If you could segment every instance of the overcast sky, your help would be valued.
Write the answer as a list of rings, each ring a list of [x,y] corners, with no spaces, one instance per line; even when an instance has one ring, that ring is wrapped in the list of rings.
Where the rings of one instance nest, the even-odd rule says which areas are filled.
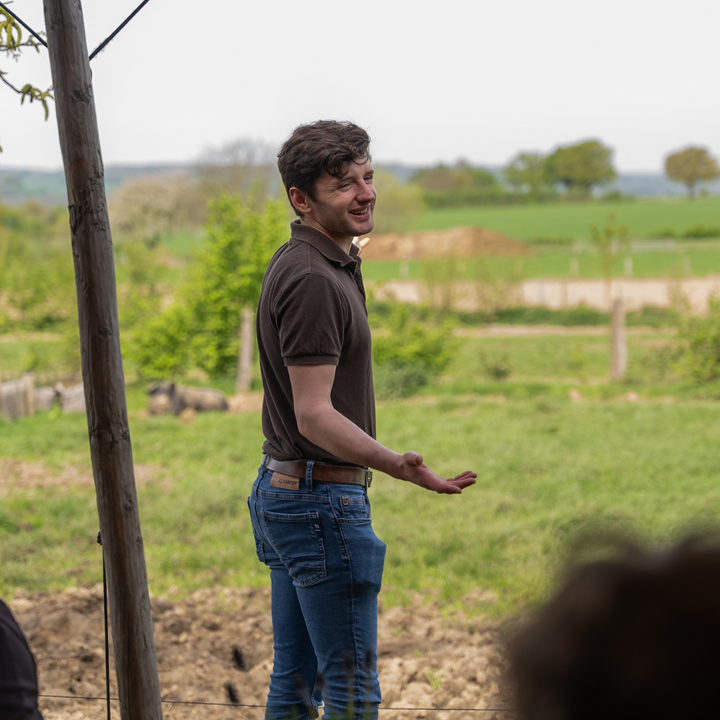
[[[465,158],[476,164],[504,165],[520,150],[549,151],[555,146],[593,138],[612,146],[619,171],[661,171],[665,154],[690,144],[704,145],[720,156],[720,2],[716,0],[491,0],[367,0],[353,3],[334,0],[152,0],[93,64],[93,81],[105,164],[194,161],[207,149],[243,137],[279,144],[297,124],[323,118],[351,119],[370,130],[374,160],[421,164]],[[54,107],[46,124],[40,107],[21,107],[15,94],[0,86],[0,167],[61,168]],[[141,0],[85,0],[83,4],[89,49],[94,49]],[[0,68],[10,71],[9,79],[21,85],[29,81],[44,88],[50,85],[49,59],[45,50],[38,54],[25,52],[18,64],[0,58]],[[44,28],[42,0],[14,0],[11,7],[36,30]]]

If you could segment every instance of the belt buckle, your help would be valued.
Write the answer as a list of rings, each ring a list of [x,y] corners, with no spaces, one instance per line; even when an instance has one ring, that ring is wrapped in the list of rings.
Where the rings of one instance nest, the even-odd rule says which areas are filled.
[[[368,466],[365,469],[365,487],[368,488],[371,486],[373,477],[373,473]]]

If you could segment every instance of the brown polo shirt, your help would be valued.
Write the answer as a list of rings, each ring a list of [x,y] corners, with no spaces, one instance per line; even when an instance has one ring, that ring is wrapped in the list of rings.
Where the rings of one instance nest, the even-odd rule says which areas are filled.
[[[333,464],[350,464],[305,439],[297,429],[292,392],[287,365],[334,364],[336,371],[331,397],[334,408],[373,438],[376,432],[370,334],[359,258],[354,245],[349,256],[323,233],[302,224],[297,220],[291,224],[291,239],[275,253],[267,268],[260,296],[257,317],[257,334],[264,393],[262,423],[265,440],[263,451],[278,460],[308,459]]]

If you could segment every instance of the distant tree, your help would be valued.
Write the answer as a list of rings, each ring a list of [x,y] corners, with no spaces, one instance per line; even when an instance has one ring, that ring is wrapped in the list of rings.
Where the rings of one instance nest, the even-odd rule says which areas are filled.
[[[379,201],[374,211],[375,233],[406,232],[425,209],[425,203],[423,199],[422,190],[417,184],[409,182],[401,183],[393,174],[386,171],[378,170],[375,175],[374,182],[378,195]]]
[[[538,153],[519,153],[508,165],[502,172],[507,182],[516,190],[526,190],[530,192],[537,192],[545,182],[544,173],[545,157]]]
[[[706,149],[698,147],[689,147],[685,149],[669,155],[665,162],[665,172],[669,179],[685,184],[688,190],[688,196],[694,199],[696,183],[704,181],[712,181],[720,176],[720,169],[717,162]]]
[[[241,138],[222,146],[207,149],[195,168],[199,189],[207,200],[213,200],[224,194],[236,194],[247,200],[252,195],[257,210],[263,205],[266,199],[280,196],[281,185],[276,163],[276,149],[267,143],[249,138]]]
[[[495,198],[504,192],[497,179],[493,173],[481,168],[474,167],[465,161],[459,161],[455,166],[440,164],[430,168],[424,168],[414,173],[410,180],[422,188],[425,202],[432,207],[452,207],[477,205]]]
[[[189,213],[187,208],[202,201],[197,196],[197,191],[183,175],[169,175],[164,176],[134,178],[125,183],[113,193],[109,200],[110,217],[113,227],[120,236],[143,242],[150,247],[157,245],[161,238],[183,224]]]
[[[4,52],[9,59],[16,60],[19,56],[23,48],[29,47],[40,51],[39,44],[31,37],[25,40],[23,39],[22,28],[6,10],[0,8],[0,52]],[[48,119],[49,111],[48,100],[52,99],[50,89],[44,92],[28,83],[19,88],[6,78],[7,72],[0,69],[0,81],[20,96],[22,104],[27,98],[30,103],[37,101],[44,107],[46,121]]]
[[[588,141],[575,145],[560,147],[547,157],[544,166],[544,173],[546,181],[552,184],[563,184],[568,191],[577,190],[586,195],[590,193],[593,186],[609,182],[616,178],[616,173],[612,163],[612,150],[597,141]]]
[[[465,161],[460,161],[454,166],[447,166],[443,164],[439,164],[431,168],[424,168],[415,172],[411,178],[411,180],[427,191],[455,191],[496,186],[498,182],[494,174],[481,168],[474,167]]]

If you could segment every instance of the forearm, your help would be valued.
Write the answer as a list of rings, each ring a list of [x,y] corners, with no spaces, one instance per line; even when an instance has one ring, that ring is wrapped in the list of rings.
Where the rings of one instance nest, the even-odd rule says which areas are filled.
[[[464,487],[474,483],[476,475],[469,471],[448,479],[437,476],[425,464],[421,455],[413,450],[401,455],[383,446],[334,408],[331,398],[331,391],[335,375],[335,367],[331,365],[293,365],[288,367],[293,390],[294,409],[299,432],[311,442],[347,462],[375,469],[393,477],[411,482],[427,489],[440,493],[460,493]]]
[[[305,411],[297,417],[299,430],[302,435],[323,449],[350,463],[375,469],[394,477],[399,477],[399,470],[403,456],[391,450],[375,440],[330,405],[326,404]]]

